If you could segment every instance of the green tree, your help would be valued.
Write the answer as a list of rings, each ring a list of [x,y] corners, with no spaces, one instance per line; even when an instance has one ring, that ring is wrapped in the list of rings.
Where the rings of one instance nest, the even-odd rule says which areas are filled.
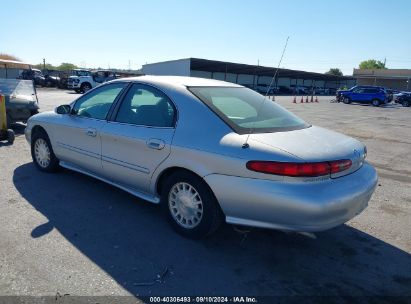
[[[343,76],[343,75],[342,71],[338,68],[330,68],[330,70],[326,72],[325,73],[325,74],[330,75],[339,76]]]
[[[359,69],[386,69],[385,63],[380,61],[378,61],[374,59],[370,59],[368,60],[362,61],[359,65]]]
[[[47,63],[45,65],[45,69],[50,70],[56,70],[56,67],[51,64]],[[42,70],[44,69],[44,67],[43,63],[38,63],[40,64],[33,65],[34,68]]]
[[[74,69],[78,68],[77,66],[71,63],[64,63],[64,62],[60,64],[57,68],[58,70],[65,71]]]

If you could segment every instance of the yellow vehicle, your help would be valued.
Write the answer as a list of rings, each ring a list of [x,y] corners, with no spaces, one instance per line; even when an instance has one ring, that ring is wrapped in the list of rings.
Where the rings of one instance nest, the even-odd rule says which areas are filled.
[[[14,131],[10,129],[7,129],[7,117],[6,112],[5,97],[1,95],[0,96],[0,140],[6,140],[11,144],[14,142],[15,138]]]

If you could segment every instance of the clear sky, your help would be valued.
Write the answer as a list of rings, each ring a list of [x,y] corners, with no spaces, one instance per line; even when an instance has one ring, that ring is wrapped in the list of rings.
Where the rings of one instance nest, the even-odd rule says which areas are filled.
[[[126,68],[139,69],[141,64],[192,57],[270,66],[277,66],[286,38],[290,36],[288,47],[281,67],[319,72],[324,72],[333,67],[339,68],[346,74],[352,74],[352,69],[365,59],[386,60],[388,68],[411,68],[411,0],[340,0],[314,0],[310,1],[296,0],[201,0],[136,0],[98,1],[74,0],[64,1],[56,0],[46,1],[0,0],[1,15],[0,20],[0,53],[12,54],[29,63],[36,64],[46,57],[46,62],[57,65],[63,62],[71,62],[80,66],[109,68]]]

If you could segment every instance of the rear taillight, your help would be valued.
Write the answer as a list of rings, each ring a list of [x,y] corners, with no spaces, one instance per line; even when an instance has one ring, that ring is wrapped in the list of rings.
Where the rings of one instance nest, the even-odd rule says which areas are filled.
[[[341,172],[346,170],[350,168],[352,164],[352,161],[350,160],[336,160],[338,161],[333,161],[329,162],[330,166],[330,173],[333,174]]]
[[[351,160],[337,160],[337,161],[305,163],[278,162],[270,161],[251,161],[247,162],[246,166],[249,170],[262,173],[278,175],[284,176],[299,177],[313,177],[333,174],[344,171],[351,167],[352,163]]]

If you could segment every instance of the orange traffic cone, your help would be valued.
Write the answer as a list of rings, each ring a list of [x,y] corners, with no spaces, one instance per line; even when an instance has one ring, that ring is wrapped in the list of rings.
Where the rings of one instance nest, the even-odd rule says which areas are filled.
[[[316,95],[315,102],[318,103],[319,103],[318,98]]]
[[[301,103],[305,102],[304,101],[303,96],[301,96],[300,104]]]
[[[293,103],[296,103],[296,96],[294,96]]]
[[[308,103],[309,102],[308,98],[308,94],[306,97],[306,101],[304,102]]]
[[[311,95],[311,99],[310,102],[313,103],[314,102],[313,95]]]

